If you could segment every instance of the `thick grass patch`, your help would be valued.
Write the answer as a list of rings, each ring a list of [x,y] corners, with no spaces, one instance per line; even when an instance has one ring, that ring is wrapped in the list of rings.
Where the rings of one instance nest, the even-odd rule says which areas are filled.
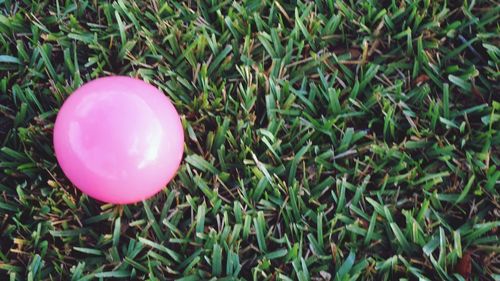
[[[259,280],[500,280],[499,127],[500,7],[494,0],[460,1],[374,1],[368,0],[286,1],[255,0],[237,1],[28,1],[0,0],[0,280],[193,280],[217,278]],[[136,76],[160,88],[175,104],[181,115],[186,134],[185,158],[177,177],[159,194],[143,203],[124,206],[103,205],[77,191],[57,167],[52,145],[53,122],[63,101],[81,84],[91,79],[114,74]]]

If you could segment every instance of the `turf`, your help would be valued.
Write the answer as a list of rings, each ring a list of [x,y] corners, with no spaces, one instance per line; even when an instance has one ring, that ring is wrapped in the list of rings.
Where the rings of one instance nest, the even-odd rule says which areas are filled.
[[[497,0],[432,1],[428,0],[364,0],[288,1],[255,0],[225,1],[140,1],[0,0],[0,280],[193,280],[217,278],[263,280],[500,280],[500,206],[499,202],[500,86],[500,6]],[[104,205],[82,194],[70,184],[56,163],[52,145],[53,122],[62,103],[81,84],[92,79],[113,74],[127,75],[143,79],[159,88],[177,105],[185,131],[185,156],[178,175],[161,193],[142,203],[124,206]]]

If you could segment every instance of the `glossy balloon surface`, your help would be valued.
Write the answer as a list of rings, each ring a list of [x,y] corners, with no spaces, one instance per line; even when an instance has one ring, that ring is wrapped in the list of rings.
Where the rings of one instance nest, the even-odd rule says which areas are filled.
[[[122,204],[138,202],[155,194],[165,187],[175,174],[180,164],[183,153],[183,131],[179,115],[169,99],[155,87],[137,79],[120,76],[113,76],[94,80],[77,89],[64,103],[57,116],[54,131],[54,144],[56,156],[62,170],[74,185],[89,196],[104,202]]]

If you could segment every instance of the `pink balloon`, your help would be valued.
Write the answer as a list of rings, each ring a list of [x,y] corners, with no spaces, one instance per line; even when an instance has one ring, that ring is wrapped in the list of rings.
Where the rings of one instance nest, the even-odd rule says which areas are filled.
[[[140,80],[122,76],[114,76],[97,79],[85,84],[74,92],[64,103],[57,116],[54,131],[54,144],[56,157],[63,171],[73,184],[89,196],[104,202],[119,204],[134,203],[152,196],[161,190],[174,176],[182,160],[184,135],[179,115],[169,99],[156,88]]]

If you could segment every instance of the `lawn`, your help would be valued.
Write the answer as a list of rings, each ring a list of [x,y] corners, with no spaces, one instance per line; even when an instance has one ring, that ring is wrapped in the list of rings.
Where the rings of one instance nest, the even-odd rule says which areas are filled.
[[[220,278],[231,280],[500,280],[500,170],[500,6],[497,0],[318,0],[314,1],[230,0],[142,1],[0,0],[0,280],[204,280]],[[118,74],[140,78],[155,86],[171,99],[181,116],[185,134],[185,153],[179,173],[160,193],[146,201],[131,205],[103,204],[79,192],[63,174],[55,159],[52,141],[54,120],[64,100],[83,83],[99,77]]]

